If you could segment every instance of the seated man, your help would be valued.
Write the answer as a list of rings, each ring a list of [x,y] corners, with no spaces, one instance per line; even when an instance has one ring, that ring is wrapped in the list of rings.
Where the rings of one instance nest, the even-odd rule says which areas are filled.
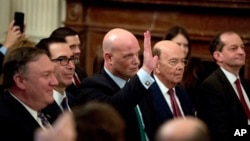
[[[152,140],[154,135],[155,130],[153,105],[151,96],[149,93],[148,89],[154,81],[150,74],[154,70],[157,60],[157,56],[152,56],[150,36],[149,30],[144,33],[144,59],[142,67],[139,70],[139,61],[138,54],[140,50],[140,46],[136,37],[130,32],[124,29],[116,28],[111,30],[104,36],[103,43],[103,48],[104,66],[100,72],[91,77],[84,79],[78,88],[79,88],[79,99],[81,104],[91,101],[101,101],[106,102],[115,107],[122,116],[125,121],[126,127],[126,140],[131,141]]]
[[[73,95],[77,95],[77,88],[82,80],[83,79],[87,77],[87,75],[86,73],[80,65],[81,46],[81,41],[79,36],[78,33],[70,28],[66,27],[60,27],[56,29],[51,33],[50,38],[58,38],[63,39],[66,41],[74,55],[76,59],[75,62],[75,73],[72,79],[73,83],[72,84],[68,86],[66,90],[72,94]]]
[[[72,106],[76,105],[77,101],[75,97],[70,93],[66,91],[67,87],[72,84],[72,80],[75,70],[75,58],[69,47],[69,45],[64,41],[66,40],[55,38],[47,38],[40,40],[40,42],[35,46],[38,48],[46,51],[48,54],[55,67],[55,69],[54,73],[58,81],[58,86],[55,86],[53,92],[53,96],[55,100],[55,102],[51,104],[42,111],[46,113],[46,115],[49,120],[49,121],[53,123],[58,116],[59,115],[65,110],[69,110],[70,111]]]
[[[156,43],[153,49],[153,54],[158,56],[159,58],[156,68],[153,72],[153,75],[156,81],[150,88],[150,91],[152,95],[155,109],[156,111],[157,127],[167,120],[181,116],[194,115],[192,109],[188,95],[186,92],[179,84],[182,80],[183,75],[185,68],[186,62],[185,55],[182,48],[175,42],[166,40],[163,40]]]
[[[6,91],[0,97],[0,120],[1,140],[8,141],[20,140],[27,141],[33,141],[33,135],[36,128],[41,127],[45,129],[51,126],[47,119],[46,119],[41,111],[44,108],[48,105],[54,102],[53,93],[53,88],[59,84],[54,74],[54,65],[49,58],[45,52],[39,49],[30,47],[23,47],[14,50],[8,53],[5,58],[3,65],[3,86]]]

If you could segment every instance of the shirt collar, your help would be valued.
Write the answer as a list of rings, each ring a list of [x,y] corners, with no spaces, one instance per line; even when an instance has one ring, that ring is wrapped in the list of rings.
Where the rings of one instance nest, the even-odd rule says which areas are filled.
[[[233,84],[234,84],[237,78],[239,79],[239,76],[236,76],[230,72],[221,67],[220,67],[223,72],[224,73],[226,77],[232,85]]]
[[[66,96],[66,94],[65,90],[63,95],[61,94],[57,91],[53,89],[53,95],[55,102],[59,105],[61,105],[61,103]]]
[[[13,94],[9,91],[9,92],[11,95],[13,97],[22,104],[27,111],[31,114],[34,119],[38,121],[38,117],[37,116],[38,112],[34,110],[24,103]]]
[[[155,74],[154,76],[155,80],[159,87],[162,93],[165,94],[169,91],[169,88],[164,85],[158,78]],[[174,87],[173,90],[175,90]]]
[[[125,85],[126,83],[127,82],[119,77],[115,76],[110,72],[108,71],[109,70],[104,67],[104,69],[109,76],[110,76],[113,81],[115,81],[116,84],[121,88],[123,88]]]

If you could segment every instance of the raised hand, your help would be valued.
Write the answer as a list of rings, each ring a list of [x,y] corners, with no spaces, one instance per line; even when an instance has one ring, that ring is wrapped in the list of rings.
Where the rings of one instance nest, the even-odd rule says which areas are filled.
[[[158,60],[158,56],[153,56],[152,53],[151,40],[151,36],[149,31],[145,31],[147,32],[144,32],[144,46],[143,57],[144,55],[142,69],[143,69],[150,74],[155,68]]]
[[[6,36],[4,43],[4,47],[8,48],[12,46],[14,44],[21,38],[25,38],[25,34],[23,33],[21,33],[20,28],[19,26],[14,26],[14,21],[12,21],[9,26]]]

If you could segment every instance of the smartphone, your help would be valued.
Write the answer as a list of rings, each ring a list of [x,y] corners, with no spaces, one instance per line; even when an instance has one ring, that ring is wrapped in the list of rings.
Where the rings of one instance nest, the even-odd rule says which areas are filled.
[[[15,23],[14,24],[15,26],[19,26],[20,28],[20,30],[23,34],[24,28],[24,13],[22,12],[15,12],[14,15],[14,19]]]

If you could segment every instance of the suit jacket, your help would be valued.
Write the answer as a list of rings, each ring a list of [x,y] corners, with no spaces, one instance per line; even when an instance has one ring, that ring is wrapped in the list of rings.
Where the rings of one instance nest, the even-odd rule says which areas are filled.
[[[157,83],[155,83],[151,85],[150,90],[151,95],[152,93],[153,99],[154,107],[157,113],[156,114],[157,124],[157,128],[161,125],[168,120],[173,118],[173,114],[159,87]],[[189,97],[188,96],[184,89],[182,89],[178,84],[175,88],[176,94],[180,102],[181,107],[183,112],[185,116],[193,116],[194,114],[192,110],[192,108]]]
[[[245,128],[248,123],[247,117],[237,95],[232,86],[220,68],[216,69],[207,79],[205,79],[199,88],[199,93],[197,96],[197,102],[196,106],[197,110],[197,116],[205,122],[208,126],[210,130],[212,139],[214,141],[221,140],[225,141],[229,140],[233,140],[238,141],[239,139],[234,139],[234,133],[236,129]],[[250,98],[250,87],[245,85],[247,84],[242,80],[242,84],[249,98]]]
[[[0,54],[0,77],[2,75],[3,69],[2,71],[3,68],[2,67],[4,59],[4,53],[3,55],[1,51]],[[1,83],[0,86],[0,94],[3,94],[4,90],[3,86],[2,85]],[[1,49],[1,45],[0,47]]]
[[[124,88],[120,89],[118,85],[111,79],[104,69],[102,69],[101,72],[83,80],[79,87],[79,98],[81,105],[89,101],[94,100],[102,101],[107,102],[113,105],[121,115],[125,121],[126,127],[126,141],[141,141],[140,136],[139,126],[135,111],[135,105],[139,104],[145,125],[146,131],[150,139],[152,139],[154,132],[155,128],[153,126],[153,121],[152,116],[154,115],[152,109],[154,108],[147,108],[150,107],[150,104],[147,104],[150,98],[147,98],[147,96],[151,97],[150,96],[147,90],[141,83],[137,75],[130,79]]]
[[[76,65],[75,68],[75,72],[76,72],[79,79],[81,82],[85,77],[86,79],[87,75],[85,71],[83,71],[83,70],[80,66]],[[77,89],[77,88],[73,83],[67,87],[66,90],[68,92],[75,96],[78,94]]]
[[[4,55],[1,51],[0,53],[0,65],[1,63],[0,70],[0,76],[2,73],[2,67],[4,59]],[[1,48],[1,47],[0,46],[0,48]]]
[[[47,119],[48,119],[51,124],[53,124],[56,120],[63,112],[60,107],[56,102],[55,100],[53,103],[48,105],[48,106],[43,109],[42,110],[42,111],[45,115]],[[68,104],[70,108],[72,108],[77,105],[77,100],[71,93],[67,92],[66,91],[66,95],[68,100]]]
[[[20,140],[25,141],[33,141],[34,135],[34,131],[41,126],[38,123],[32,116],[19,101],[18,101],[12,96],[10,94],[7,90],[5,93],[0,96],[0,122],[1,126],[0,127],[1,135],[0,140],[7,141],[16,141]]]

